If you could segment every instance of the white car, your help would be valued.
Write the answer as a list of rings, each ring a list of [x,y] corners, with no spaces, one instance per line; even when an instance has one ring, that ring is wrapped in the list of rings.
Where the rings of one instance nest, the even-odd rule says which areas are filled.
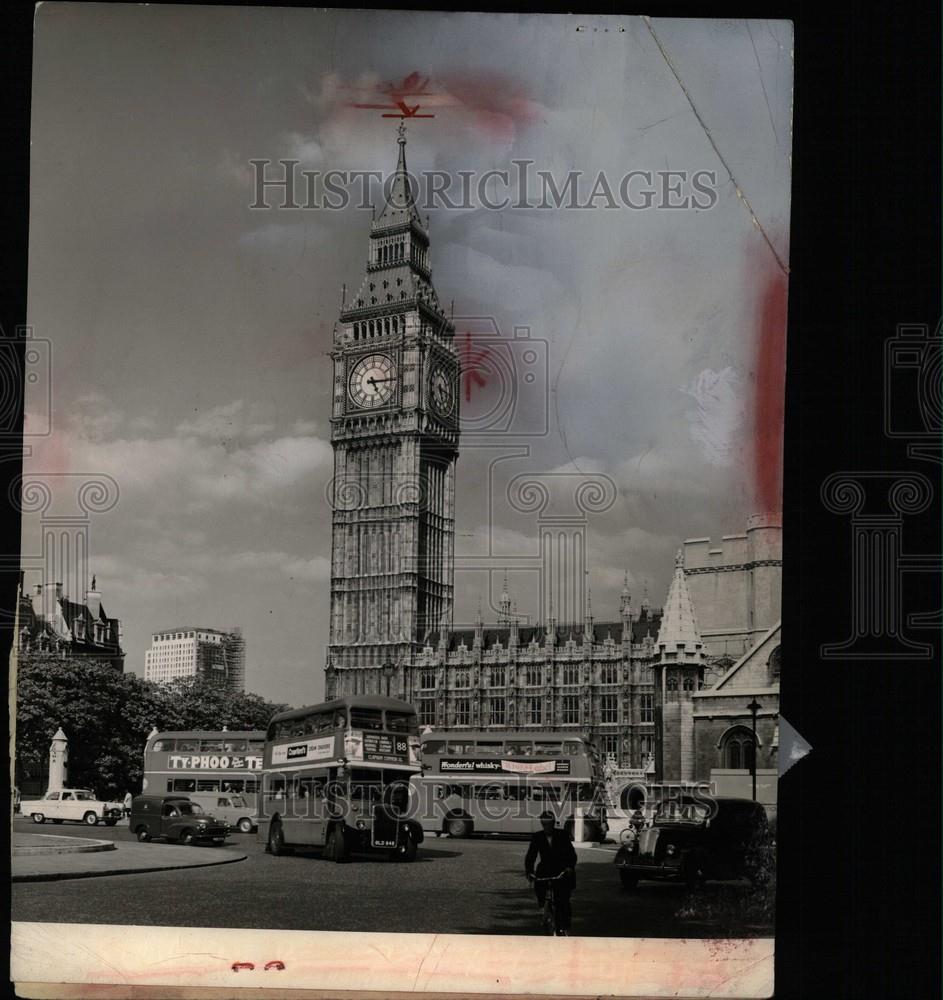
[[[61,823],[66,820],[86,823],[92,827],[103,821],[106,825],[114,826],[123,813],[122,804],[115,802],[100,801],[90,789],[64,789],[47,792],[40,800],[21,801],[21,814],[32,818],[34,823],[40,824],[49,819],[56,823]]]

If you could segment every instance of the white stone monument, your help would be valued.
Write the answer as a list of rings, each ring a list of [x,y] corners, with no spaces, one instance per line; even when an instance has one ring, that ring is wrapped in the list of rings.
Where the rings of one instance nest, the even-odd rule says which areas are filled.
[[[65,786],[67,773],[68,755],[68,740],[60,726],[52,739],[49,756],[49,777],[47,791],[61,791]]]

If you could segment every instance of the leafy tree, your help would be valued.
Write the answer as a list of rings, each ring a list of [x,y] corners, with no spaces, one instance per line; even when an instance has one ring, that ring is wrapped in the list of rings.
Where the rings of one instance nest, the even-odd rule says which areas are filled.
[[[200,729],[217,730],[225,727],[231,730],[265,730],[273,714],[286,708],[284,704],[273,704],[255,694],[223,690],[199,677],[187,677],[173,680],[165,685],[162,692],[167,713],[162,729]]]
[[[40,780],[48,758],[49,744],[57,728],[61,726],[69,741],[68,781],[72,786],[93,788],[104,797],[124,796],[125,791],[140,792],[143,769],[143,751],[148,734],[153,729],[265,729],[272,714],[286,706],[269,703],[258,695],[217,691],[201,680],[187,679],[164,686],[145,681],[133,674],[118,673],[105,662],[75,658],[63,660],[50,653],[21,658],[17,670],[17,700],[16,745],[17,771],[22,779]]]

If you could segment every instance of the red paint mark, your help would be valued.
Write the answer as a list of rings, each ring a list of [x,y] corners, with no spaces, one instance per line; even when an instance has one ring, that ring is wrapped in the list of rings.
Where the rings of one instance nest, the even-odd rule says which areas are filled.
[[[473,129],[491,138],[506,140],[513,138],[521,128],[536,122],[540,116],[539,105],[529,97],[517,79],[488,71],[449,75],[437,81],[434,89],[429,88],[429,78],[414,71],[399,81],[386,82],[371,89],[347,86],[345,90],[359,90],[361,98],[345,104],[350,108],[382,111],[385,118],[436,118],[427,108],[447,109],[453,121],[469,120]],[[371,100],[366,94],[375,95],[381,100]]]
[[[242,970],[254,971],[255,967],[253,963],[249,962],[234,962],[231,967],[233,972],[238,972]]]
[[[459,348],[459,354],[461,361],[461,371],[465,389],[465,401],[471,401],[471,390],[473,381],[480,387],[486,386],[487,380],[477,366],[482,364],[489,356],[489,351],[485,348],[472,349],[471,334],[466,331]]]
[[[759,301],[754,397],[753,446],[754,497],[757,513],[770,513],[782,510],[782,482],[787,297],[788,282],[785,275],[777,270],[765,279]]]
[[[528,126],[539,119],[539,106],[528,97],[520,82],[502,74],[484,72],[445,76],[442,83],[454,103],[471,116],[473,127],[492,138],[505,139],[513,138],[520,128]]]
[[[285,969],[285,964],[280,960],[273,960],[266,963],[263,970],[268,971],[273,969],[281,971]]]
[[[398,82],[388,82],[380,85],[378,90],[389,97],[389,103],[380,104],[356,102],[349,105],[353,108],[384,111],[381,117],[388,118],[432,118],[436,116],[431,113],[419,114],[421,104],[417,103],[411,108],[405,99],[420,96],[435,96],[425,89],[429,81],[429,77],[423,77],[417,72],[413,72]]]

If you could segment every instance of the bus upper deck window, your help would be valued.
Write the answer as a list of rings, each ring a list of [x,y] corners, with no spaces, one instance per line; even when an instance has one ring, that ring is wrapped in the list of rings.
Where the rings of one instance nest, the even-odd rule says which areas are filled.
[[[496,756],[500,756],[504,750],[504,745],[502,741],[477,741],[476,752],[483,755]]]
[[[357,708],[351,708],[350,716],[351,720],[351,726],[353,729],[376,730],[382,730],[382,713],[380,709]]]
[[[247,747],[247,740],[236,740],[234,741],[229,741],[224,743],[223,748],[224,752],[229,753],[246,751]]]
[[[195,753],[199,751],[199,740],[185,739],[185,740],[176,740],[176,749],[179,751],[191,753]]]
[[[508,741],[506,752],[507,756],[528,756],[532,754],[532,743],[529,741],[524,742],[520,741]]]
[[[559,756],[561,751],[561,747],[560,743],[548,743],[537,742],[535,745],[535,753],[539,755],[550,756]]]
[[[174,740],[164,740],[158,740],[154,742],[151,749],[155,752],[168,752],[174,750]]]
[[[388,710],[386,713],[386,726],[389,731],[394,732],[403,732],[413,734],[418,734],[418,724],[417,717],[411,713],[397,712]]]
[[[347,717],[345,709],[337,709],[334,714],[333,727],[336,728],[344,728],[347,724]]]
[[[213,753],[217,754],[222,752],[222,741],[218,740],[202,740],[200,744],[200,751],[206,753]]]
[[[439,740],[427,740],[422,745],[422,752],[426,754],[440,754],[445,752],[446,745],[445,741]]]
[[[314,735],[331,730],[333,723],[333,717],[331,713],[319,712],[306,717],[304,721],[304,731],[306,735]]]
[[[576,755],[584,752],[583,744],[579,741],[566,741],[563,745],[563,753],[567,755]]]

